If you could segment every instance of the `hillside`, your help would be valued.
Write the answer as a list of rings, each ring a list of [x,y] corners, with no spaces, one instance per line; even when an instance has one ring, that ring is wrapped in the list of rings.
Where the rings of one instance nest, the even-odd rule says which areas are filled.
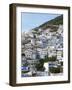
[[[51,20],[44,23],[38,27],[37,27],[32,30],[38,30],[39,28],[46,29],[48,27],[50,26],[48,25],[57,25],[61,24],[62,26],[63,22],[63,15],[59,16]]]

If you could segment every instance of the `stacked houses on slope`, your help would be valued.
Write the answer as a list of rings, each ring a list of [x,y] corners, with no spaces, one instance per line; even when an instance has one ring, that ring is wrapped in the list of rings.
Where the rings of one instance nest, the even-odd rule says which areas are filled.
[[[52,21],[47,22],[40,26],[33,29],[26,33],[27,32],[22,32],[22,37],[20,38],[22,38],[21,42],[22,52],[22,67],[26,67],[24,66],[25,62],[24,62],[25,60],[28,64],[27,68],[28,67],[30,67],[26,69],[31,72],[33,72],[31,73],[37,72],[37,68],[34,66],[39,63],[39,60],[43,59],[41,60],[45,59],[45,56],[50,57],[56,57],[56,61],[54,61],[54,65],[54,66],[58,66],[59,64],[61,67],[61,63],[59,62],[63,62],[63,25],[62,16],[60,16],[56,18]],[[51,66],[51,62],[53,65],[53,62],[50,61],[48,62]],[[56,19],[56,23],[57,23],[58,20],[58,23],[59,24],[54,24]],[[59,23],[58,18],[60,21],[60,23]],[[50,22],[54,22],[53,24]],[[23,68],[22,70],[24,70]]]

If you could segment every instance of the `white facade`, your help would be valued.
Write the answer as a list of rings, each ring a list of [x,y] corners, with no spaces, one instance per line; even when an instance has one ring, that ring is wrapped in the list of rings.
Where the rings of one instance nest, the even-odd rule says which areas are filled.
[[[32,32],[26,33],[23,33],[22,37],[23,35],[23,40],[24,38],[23,34],[24,35],[25,34],[25,39],[27,36],[28,40],[30,40],[32,41],[26,44],[25,45],[25,49],[27,49],[23,51],[25,54],[26,58],[30,58],[34,60],[36,59],[36,54],[39,54],[40,58],[45,58],[46,55],[48,55],[48,57],[57,56],[57,59],[60,60],[62,59],[63,48],[61,48],[61,42],[58,41],[63,41],[61,39],[63,36],[63,26],[61,25],[59,25],[59,27],[57,31],[53,32],[52,33],[50,28],[43,30],[40,28],[39,30],[40,34],[38,35],[39,34],[35,34],[36,37],[34,39],[34,36]],[[46,43],[48,45],[44,47],[43,45]],[[34,61],[32,61],[30,62],[34,63]],[[24,48],[23,45],[22,48]],[[59,35],[59,39],[58,37]]]
[[[47,54],[48,56],[48,50],[46,49],[42,49],[41,54],[41,58],[44,58]]]
[[[58,60],[62,59],[63,50],[58,50],[57,53],[57,58]]]
[[[24,51],[26,58],[32,58],[32,50],[30,49],[28,49]]]
[[[63,25],[59,25],[58,31],[57,32],[58,34],[62,34],[63,32]]]

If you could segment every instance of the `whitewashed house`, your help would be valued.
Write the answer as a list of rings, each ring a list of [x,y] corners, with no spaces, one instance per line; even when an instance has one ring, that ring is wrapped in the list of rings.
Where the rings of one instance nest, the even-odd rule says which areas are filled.
[[[62,57],[63,52],[63,48],[58,48],[57,53],[57,58],[58,60],[62,60],[63,56]]]
[[[47,48],[43,48],[41,52],[41,58],[45,58],[46,55],[48,55],[48,51]]]
[[[24,51],[26,58],[32,58],[32,52],[34,52],[30,49],[27,49]]]
[[[59,25],[59,27],[57,31],[58,34],[62,34],[63,36],[63,25]]]

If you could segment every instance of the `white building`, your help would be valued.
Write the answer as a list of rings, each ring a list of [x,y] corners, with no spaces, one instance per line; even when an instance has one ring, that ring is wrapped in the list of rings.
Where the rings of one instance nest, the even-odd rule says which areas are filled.
[[[63,25],[59,25],[59,27],[57,31],[58,34],[62,34],[63,36]]]
[[[50,32],[50,28],[46,28],[48,29],[43,30],[42,34],[46,35],[47,36],[48,36]]]
[[[62,60],[63,56],[63,48],[59,48],[57,51],[57,58],[58,60]]]
[[[28,49],[28,48],[32,48],[32,44],[31,43],[27,43],[26,45],[25,43],[25,48]]]
[[[24,51],[26,58],[32,58],[32,50],[31,49],[27,49]]]
[[[44,58],[45,58],[46,55],[48,55],[48,52],[47,48],[43,48],[41,52],[41,56],[39,57]]]

